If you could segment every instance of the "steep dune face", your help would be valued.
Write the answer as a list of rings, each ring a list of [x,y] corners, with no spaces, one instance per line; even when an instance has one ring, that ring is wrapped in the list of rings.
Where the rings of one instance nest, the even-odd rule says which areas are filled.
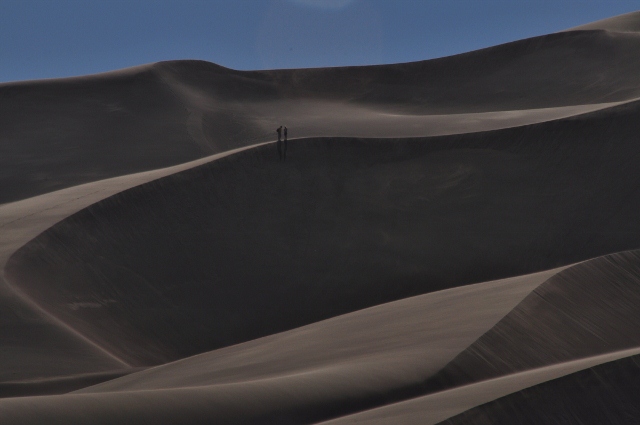
[[[225,69],[205,62],[182,61],[157,64],[156,68],[166,81],[170,81],[191,112],[190,121],[192,130],[214,146],[227,147],[254,140],[261,141],[280,124],[287,124],[295,137],[336,136],[371,137],[414,137],[488,130],[560,118],[586,111],[584,106],[633,99],[640,96],[637,68],[640,64],[640,36],[636,34],[617,34],[600,31],[578,31],[543,36],[452,57],[412,63],[378,66],[242,72]],[[583,109],[547,111],[544,115],[530,115],[533,108],[566,108],[571,106]],[[530,111],[512,117],[508,111]]]
[[[79,184],[134,172],[163,167],[197,158],[208,152],[191,139],[185,128],[186,111],[167,87],[150,69],[145,67],[120,73],[74,79],[0,85],[0,199],[0,204]]]
[[[467,425],[496,424],[538,424],[547,422],[551,419],[570,425],[629,424],[635,423],[640,416],[640,404],[637,395],[640,390],[640,357],[634,356],[594,367],[514,393],[465,412],[441,423],[448,425],[463,424]]]
[[[589,356],[640,346],[640,330],[638,324],[640,288],[640,257],[637,251],[609,255],[579,264],[562,271],[538,287],[495,326],[460,354],[439,373],[436,380],[440,387],[450,387]]]
[[[400,423],[408,425],[432,425],[441,423],[450,418],[468,411],[473,412],[475,408],[534,386],[600,365],[638,355],[640,348],[608,353],[604,355],[580,359],[504,376],[422,396],[408,399],[401,402],[390,404],[323,422],[323,425],[363,424],[390,425]],[[547,409],[549,423],[557,423],[565,412],[551,412]],[[509,412],[501,412],[504,417],[509,416]],[[624,415],[623,412],[615,413]]]
[[[414,137],[488,130],[559,118],[595,109],[593,105],[630,100],[640,96],[640,78],[636,71],[640,65],[640,35],[633,33],[614,33],[602,31],[578,31],[543,36],[447,58],[413,63],[380,66],[239,72],[205,62],[189,61],[166,62],[98,76],[0,85],[0,204],[91,181],[178,164],[207,155],[274,139],[274,129],[283,123],[291,128],[293,137],[336,136],[371,137]],[[516,115],[508,111],[568,107],[572,108]],[[475,117],[476,112],[490,115]]]
[[[10,281],[53,314],[135,364],[155,364],[263,336],[366,307],[435,290],[542,270],[637,246],[640,233],[635,214],[640,203],[636,177],[640,154],[635,136],[640,132],[637,103],[597,113],[535,126],[470,135],[419,140],[304,140],[292,142],[287,162],[279,162],[272,145],[252,149],[124,192],[94,205],[48,230],[15,254],[5,269]]]
[[[452,114],[542,108],[626,100],[638,97],[639,78],[636,72],[639,62],[640,35],[628,33],[611,33],[596,30],[558,33],[519,41],[455,56],[420,62],[375,66],[241,72],[226,69],[204,62],[181,61],[159,63],[156,68],[203,92],[228,102],[294,100],[298,99],[334,101],[404,113],[433,114]]]
[[[0,338],[3,342],[0,352],[0,379],[5,385],[0,384],[0,392],[4,395],[34,393],[70,387],[70,379],[74,383],[87,382],[86,373],[99,371],[103,377],[105,371],[120,370],[128,365],[88,340],[84,336],[40,309],[26,296],[4,282],[4,266],[11,255],[25,243],[56,223],[90,205],[129,188],[206,163],[236,151],[230,151],[176,166],[103,180],[48,193],[22,201],[0,205],[0,298]]]
[[[240,383],[254,380],[278,378],[286,382],[286,377],[312,372],[319,375],[339,373],[357,383],[364,379],[379,382],[378,390],[386,387],[385,393],[418,383],[439,370],[457,354],[493,326],[535,288],[562,269],[555,269],[534,274],[440,291],[381,305],[340,316],[303,327],[152,368],[128,377],[86,389],[89,393],[162,389]],[[397,375],[388,363],[397,363],[405,371]],[[450,313],[453,305],[461,313],[452,320]]]
[[[150,369],[69,395],[47,399],[9,400],[0,404],[0,415],[26,424],[44,417],[73,425],[87,416],[106,424],[118,420],[137,422],[152,421],[159,424],[220,422],[237,424],[246,423],[309,423],[417,394],[420,382],[437,370],[461,349],[494,324],[534,288],[560,270],[552,270],[537,274],[478,284],[411,298],[371,308],[290,331]],[[461,311],[452,321],[450,311],[452,307]],[[144,399],[146,408],[136,405]],[[70,410],[59,406],[77,406]]]

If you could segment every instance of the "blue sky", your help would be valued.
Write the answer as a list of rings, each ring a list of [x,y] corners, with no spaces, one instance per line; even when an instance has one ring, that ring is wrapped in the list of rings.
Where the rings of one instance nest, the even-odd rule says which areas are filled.
[[[235,69],[258,69],[355,65],[406,62],[450,55],[524,38],[557,31],[596,20],[640,9],[640,0],[208,0],[0,0],[0,82],[81,75],[106,71],[163,60],[180,59],[202,59]]]

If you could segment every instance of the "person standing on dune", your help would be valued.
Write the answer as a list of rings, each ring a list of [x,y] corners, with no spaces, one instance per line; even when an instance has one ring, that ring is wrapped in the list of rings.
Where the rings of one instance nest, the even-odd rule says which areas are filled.
[[[281,160],[283,159],[282,148],[282,142],[281,138],[282,134],[282,126],[279,126],[276,131],[278,136],[277,143],[277,148],[279,159]]]
[[[288,130],[286,126],[284,128],[284,138],[283,155],[283,159],[286,160],[287,144],[287,140]]]

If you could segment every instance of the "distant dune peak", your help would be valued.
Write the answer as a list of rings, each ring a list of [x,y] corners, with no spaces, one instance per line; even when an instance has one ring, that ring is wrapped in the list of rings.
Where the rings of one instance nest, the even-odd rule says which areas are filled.
[[[616,32],[640,32],[640,11],[638,11],[629,13],[601,20],[587,24],[571,28],[565,31],[582,30],[604,30]]]

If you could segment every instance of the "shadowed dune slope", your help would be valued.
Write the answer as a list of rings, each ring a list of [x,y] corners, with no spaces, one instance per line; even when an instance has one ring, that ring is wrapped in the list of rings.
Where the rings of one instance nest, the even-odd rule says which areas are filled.
[[[9,382],[9,387],[22,391],[28,385],[22,383],[36,381],[33,385],[41,389],[54,387],[50,381],[40,384],[43,378],[58,379],[62,376],[84,374],[92,372],[104,372],[129,366],[119,359],[89,341],[73,329],[41,310],[27,297],[5,283],[4,268],[11,255],[24,244],[54,224],[90,205],[129,188],[206,163],[239,150],[234,150],[171,167],[107,179],[48,193],[17,202],[0,205],[0,340],[2,344],[0,351],[0,382]],[[1,388],[3,394],[9,393]]]
[[[271,334],[377,304],[460,285],[538,271],[638,246],[640,230],[635,214],[640,206],[637,165],[640,161],[638,103],[634,103],[570,119],[505,130],[457,136],[406,140],[315,139],[291,141],[288,162],[278,162],[272,145],[256,148],[123,192],[79,212],[43,233],[11,257],[6,269],[7,278],[49,312],[113,352],[138,365],[160,363]]]
[[[119,369],[115,369],[107,372],[89,373],[75,375],[71,374],[62,376],[38,379],[9,381],[0,383],[0,398],[59,394],[63,394],[83,388],[99,384],[106,381],[112,380],[137,371],[135,368]]]
[[[638,402],[630,403],[627,411],[626,403],[637,394],[632,383],[638,373],[636,360],[622,360],[546,384],[541,383],[599,364],[638,354],[640,343],[638,336],[638,321],[640,289],[640,254],[637,250],[608,255],[571,266],[553,275],[539,286],[494,326],[436,375],[437,387],[432,378],[425,383],[423,390],[431,394],[340,418],[329,423],[432,424],[469,409],[473,409],[448,423],[583,423],[578,419],[588,417],[588,412],[594,411],[594,417],[584,423],[636,423]],[[600,390],[603,398],[578,415],[574,415],[575,411],[587,406],[588,401],[597,399]],[[534,385],[540,386],[513,395],[509,394]],[[623,417],[634,418],[631,422],[614,420]],[[505,398],[476,408],[499,397]],[[630,377],[622,379],[626,368]],[[620,396],[614,404],[608,402]],[[614,371],[613,377],[606,375]]]
[[[310,423],[334,418],[337,423],[435,423],[471,409],[451,423],[536,422],[565,417],[589,423],[638,419],[634,379],[638,372],[637,359],[616,360],[640,353],[638,321],[640,266],[640,184],[640,12],[636,12],[553,34],[435,60],[377,66],[239,72],[202,61],[171,61],[79,78],[0,84],[0,364],[0,396],[54,394],[117,378],[73,394],[0,399],[0,422],[14,424],[212,423]],[[282,124],[291,130],[286,162],[278,161],[273,143],[275,127]],[[551,382],[541,383],[611,360],[617,361]]]
[[[247,72],[242,74],[269,82],[273,81],[284,88],[283,98],[292,99],[305,97],[334,99],[367,105],[397,107],[399,111],[436,114],[453,114],[553,107],[579,104],[618,101],[638,97],[638,77],[636,71],[639,57],[640,35],[630,33],[611,33],[597,30],[558,33],[518,41],[480,50],[444,58],[410,63],[377,66]],[[179,75],[188,75],[197,83],[208,77],[206,63],[200,65],[201,75],[194,71],[195,65],[187,62],[165,64]],[[225,95],[230,99],[236,92]]]
[[[195,159],[209,152],[196,144],[190,137],[185,126],[187,112],[174,95],[150,67],[140,67],[125,71],[91,77],[0,85],[0,204],[30,197],[62,188],[124,174],[163,167]]]
[[[194,61],[165,62],[116,72],[79,78],[0,84],[0,204],[95,180],[177,164],[214,153],[273,139],[277,125],[289,125],[293,136],[413,137],[426,135],[485,130],[534,122],[544,118],[523,116],[501,124],[502,115],[486,117],[428,118],[434,115],[481,113],[588,105],[640,98],[640,35],[633,33],[615,33],[597,30],[559,33],[520,41],[447,58],[411,63],[378,66],[266,71],[234,71],[210,63]],[[559,111],[556,118],[578,112]],[[555,113],[546,113],[544,119],[552,119]]]
[[[547,423],[559,423],[571,425],[636,424],[640,415],[640,356],[633,356],[591,368],[517,392],[470,410],[441,423],[443,425],[479,425],[510,424],[535,425]]]
[[[36,397],[0,401],[0,414],[14,424],[37,424],[45,418],[50,423],[79,424],[89,418],[95,424],[151,422],[161,424],[202,424],[217,421],[231,424],[250,423],[310,423],[418,395],[413,389],[447,357],[475,334],[488,326],[541,282],[563,272],[556,270],[539,274],[468,286],[412,298],[349,314],[288,332],[216,351],[137,373],[72,394],[55,397]],[[470,408],[512,392],[610,360],[637,354],[638,349],[604,356],[584,359],[487,381],[380,407],[337,419],[330,423],[419,423],[432,424]],[[455,320],[451,320],[450,309],[461,312]]]
[[[283,333],[156,367],[61,397],[0,401],[0,417],[13,419],[18,423],[36,423],[44,418],[55,423],[75,424],[83,417],[99,418],[100,423],[112,423],[116,418],[127,423],[212,423],[309,423],[415,395],[419,383],[439,369],[451,358],[494,324],[539,284],[557,273],[557,269],[536,274],[466,286],[410,298],[348,314]],[[162,412],[168,406],[178,410],[166,417]],[[450,314],[452,307],[460,312],[454,319]],[[122,398],[136,402],[122,404]],[[76,406],[70,410],[60,406]],[[143,399],[145,404],[135,405]]]
[[[566,361],[640,346],[640,251],[629,251],[610,255],[585,262],[571,267],[555,275],[537,288],[495,326],[459,355],[437,375],[435,388],[446,388]]]
[[[434,425],[474,408],[525,389],[583,370],[599,365],[640,354],[640,348],[613,352],[602,355],[580,359],[508,375],[417,397],[348,415],[322,422],[323,425],[365,424],[370,425],[394,425],[400,423],[404,425]],[[552,416],[549,423],[556,423],[556,417]]]
[[[377,391],[386,393],[384,381],[388,381],[389,388],[409,386],[423,380],[440,369],[456,355],[496,323],[535,288],[562,269],[555,269],[545,272],[435,292],[373,307],[285,332],[156,367],[130,376],[86,389],[86,393],[162,389],[234,383],[320,371],[320,374],[340,372],[351,381],[376,380]],[[452,307],[461,312],[455,317],[449,316]]]
[[[52,377],[110,371],[127,366],[94,347],[88,344],[57,324],[53,324],[30,306],[9,295],[3,287],[0,293],[0,300],[2,307],[0,311],[0,365],[0,383]],[[22,391],[16,386],[5,387],[0,384],[0,396],[16,394],[13,390]]]

